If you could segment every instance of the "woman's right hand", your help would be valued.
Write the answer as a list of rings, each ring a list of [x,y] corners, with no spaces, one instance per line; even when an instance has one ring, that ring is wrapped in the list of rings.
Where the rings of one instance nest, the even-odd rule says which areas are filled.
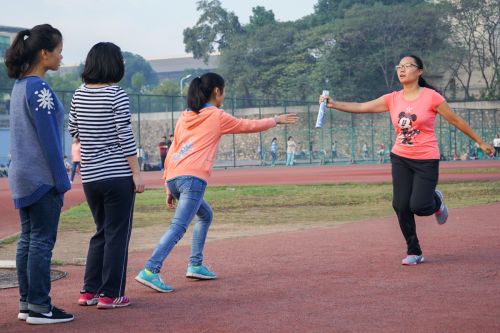
[[[323,102],[326,98],[326,104],[327,108],[333,108],[333,102],[329,96],[324,97],[323,95],[320,95],[319,100],[319,104],[323,103]]]
[[[296,114],[282,114],[274,117],[275,120],[277,124],[291,124],[296,123],[299,118],[300,117]]]
[[[133,177],[134,189],[136,193],[140,193],[144,192],[145,186],[144,181],[143,183],[142,177],[140,173],[133,173]]]

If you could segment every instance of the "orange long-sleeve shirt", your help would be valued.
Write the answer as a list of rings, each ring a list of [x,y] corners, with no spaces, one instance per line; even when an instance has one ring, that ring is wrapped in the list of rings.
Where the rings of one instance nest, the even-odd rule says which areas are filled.
[[[207,181],[211,173],[214,159],[221,137],[225,134],[250,133],[261,132],[276,126],[276,122],[274,118],[269,118],[257,120],[241,119],[233,117],[222,110],[214,106],[210,106],[203,109],[198,113],[190,111],[183,111],[176,125],[173,141],[165,161],[165,166],[164,179],[169,180],[181,176],[194,176]]]

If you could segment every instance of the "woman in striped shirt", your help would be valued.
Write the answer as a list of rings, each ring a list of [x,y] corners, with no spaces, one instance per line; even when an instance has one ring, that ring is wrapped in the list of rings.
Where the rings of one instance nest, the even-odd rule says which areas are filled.
[[[96,232],[89,244],[83,288],[78,303],[82,305],[95,305],[99,308],[115,308],[129,305],[129,298],[124,295],[126,276],[128,247],[132,225],[132,217],[136,191],[140,193],[144,191],[144,184],[141,177],[136,152],[136,145],[130,122],[129,99],[125,91],[115,84],[124,76],[124,63],[120,48],[112,43],[98,43],[92,47],[87,57],[82,75],[83,85],[77,89],[72,99],[69,120],[69,130],[72,136],[79,138],[81,145],[81,174],[84,191],[96,225]]]

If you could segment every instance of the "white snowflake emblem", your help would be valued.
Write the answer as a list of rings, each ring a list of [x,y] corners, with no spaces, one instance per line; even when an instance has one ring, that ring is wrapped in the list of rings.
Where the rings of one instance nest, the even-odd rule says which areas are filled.
[[[46,109],[50,109],[48,110],[54,109],[54,101],[51,93],[48,89],[44,88],[43,88],[39,94],[37,96],[40,98],[36,101],[39,103],[39,107]]]

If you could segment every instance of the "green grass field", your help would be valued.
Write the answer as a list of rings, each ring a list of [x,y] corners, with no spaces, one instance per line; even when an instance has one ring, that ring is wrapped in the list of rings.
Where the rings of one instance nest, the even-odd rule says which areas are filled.
[[[306,226],[353,221],[390,216],[394,215],[391,203],[392,197],[392,184],[337,184],[331,185],[251,186],[234,186],[208,187],[205,197],[214,210],[214,220],[218,223],[240,223],[249,225],[298,224]],[[500,182],[457,182],[457,183],[440,183],[439,188],[444,194],[447,205],[452,208],[500,202]],[[174,211],[165,208],[165,196],[163,190],[148,190],[137,196],[134,215],[134,228],[169,222]],[[95,226],[87,204],[82,204],[63,213],[59,230],[93,231]]]

